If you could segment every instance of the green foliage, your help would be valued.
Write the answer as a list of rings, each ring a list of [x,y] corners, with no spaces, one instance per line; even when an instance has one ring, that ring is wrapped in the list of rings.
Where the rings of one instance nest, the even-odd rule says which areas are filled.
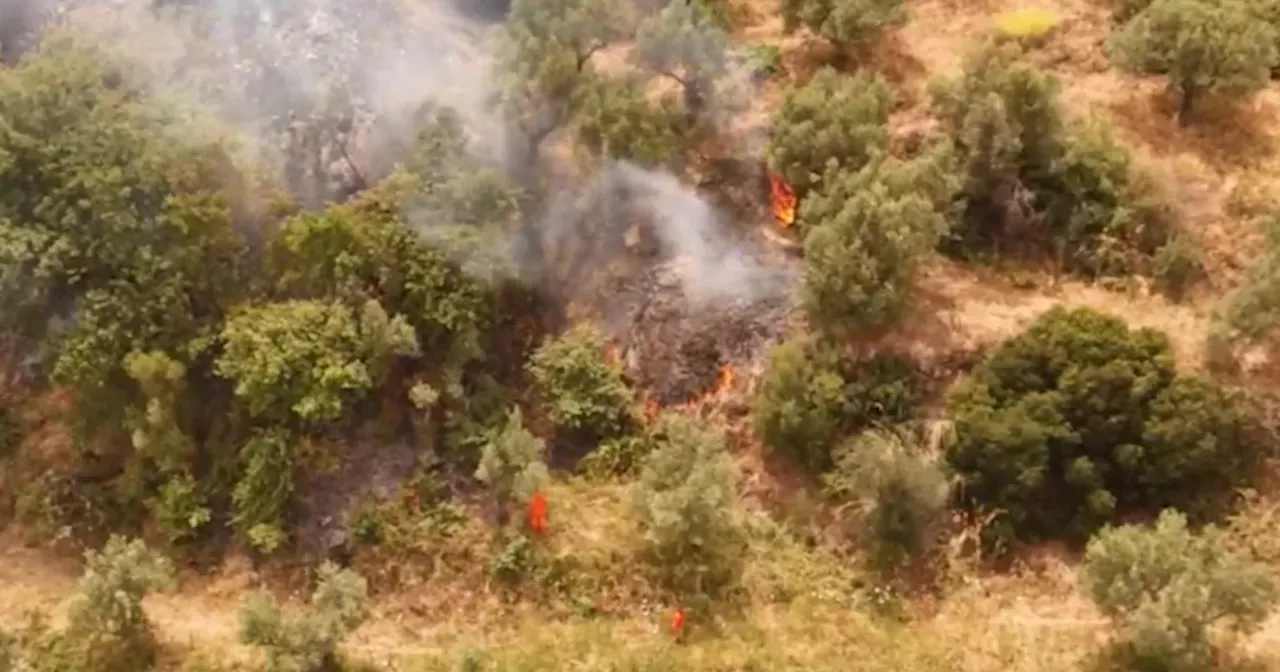
[[[86,552],[86,566],[68,610],[66,627],[57,631],[46,631],[38,627],[28,657],[34,672],[78,672],[82,670],[98,670],[104,672],[131,672],[151,669],[154,662],[156,645],[140,603],[148,593],[174,588],[173,568],[166,559],[153,553],[140,541],[113,536],[99,552]]]
[[[526,502],[550,479],[544,459],[545,443],[523,427],[522,415],[518,407],[509,412],[505,426],[488,442],[482,450],[478,468],[475,474],[476,478],[490,488],[500,506],[507,508]]]
[[[869,550],[874,565],[883,571],[891,571],[917,558],[930,549],[932,536],[946,518],[949,484],[943,471],[929,460],[920,438],[905,431],[869,430],[845,443],[835,452],[833,469],[823,476],[827,494],[838,500],[856,505],[861,511],[861,541]]]
[[[635,56],[643,67],[675,80],[683,87],[685,104],[690,112],[698,112],[713,92],[715,81],[725,73],[729,42],[727,35],[717,20],[703,3],[671,2],[661,12],[640,23],[636,37]]]
[[[286,513],[294,487],[294,461],[291,437],[282,430],[277,429],[257,432],[241,449],[242,472],[233,492],[235,511],[233,522],[238,533],[260,551],[271,553],[284,542]]]
[[[777,346],[770,354],[767,370],[753,404],[752,415],[756,433],[767,446],[814,467],[824,467],[843,424],[845,397],[838,353],[822,340],[815,338],[794,338]]]
[[[858,171],[885,147],[887,134],[886,124],[892,105],[892,92],[882,78],[863,75],[851,77],[825,67],[803,86],[788,91],[778,112],[767,154],[769,166],[789,182],[800,197],[819,187],[828,171],[839,168],[847,172]]]
[[[310,609],[300,614],[284,613],[269,595],[258,594],[246,601],[241,620],[241,638],[244,643],[263,647],[268,655],[268,672],[319,672],[340,669],[337,650],[345,636],[363,623],[369,615],[367,583],[359,574],[327,562],[319,568],[316,588],[311,597]]]
[[[1263,223],[1263,229],[1267,236],[1265,250],[1249,271],[1246,277],[1239,287],[1225,297],[1215,312],[1216,327],[1228,341],[1242,340],[1255,343],[1265,340],[1280,321],[1280,217],[1274,216]]]
[[[630,476],[637,472],[644,458],[653,448],[652,442],[647,435],[628,434],[605,439],[578,464],[579,471],[589,477],[603,480]]]
[[[1125,23],[1143,11],[1152,4],[1153,0],[1110,0],[1113,17],[1116,23]]]
[[[784,74],[785,70],[780,50],[777,45],[760,43],[749,43],[740,46],[738,52],[738,58],[752,78],[758,80],[771,78]]]
[[[621,365],[610,360],[603,334],[591,325],[581,324],[554,338],[548,340],[534,352],[528,365],[528,370],[552,420],[565,429],[588,432],[602,438],[617,436],[626,431],[634,395],[627,383]]]
[[[631,23],[628,4],[615,0],[513,0],[504,25],[498,31],[493,69],[499,92],[498,103],[505,116],[528,136],[531,152],[535,152],[542,139],[572,119],[577,89],[595,75],[588,65],[591,56],[609,44],[627,36]]]
[[[1167,75],[1169,88],[1178,100],[1178,120],[1184,125],[1190,122],[1195,107],[1206,96],[1235,97],[1261,89],[1269,82],[1271,68],[1279,61],[1276,28],[1258,20],[1246,2],[1237,0],[1155,0],[1114,34],[1111,41],[1111,55],[1117,65],[1134,72]]]
[[[1223,532],[1211,525],[1198,533],[1191,532],[1183,515],[1165,510],[1153,528],[1130,525],[1104,528],[1088,545],[1082,570],[1082,582],[1099,608],[1125,630],[1124,652],[1132,669],[1166,672],[1198,672],[1216,669],[1210,629],[1221,623],[1236,631],[1250,632],[1263,622],[1280,598],[1274,578],[1265,566],[1230,552]]]
[[[306,423],[336,420],[349,402],[359,399],[380,382],[372,374],[382,370],[396,356],[416,356],[419,352],[415,333],[403,316],[389,317],[381,305],[372,300],[365,303],[359,314],[340,304],[311,301],[296,301],[255,306],[243,310],[229,320],[222,335],[226,347],[217,364],[219,373],[235,382],[235,393],[254,416],[268,416],[285,422],[292,414]]]
[[[807,27],[816,34],[830,41],[843,50],[850,51],[862,50],[869,46],[885,28],[906,23],[907,16],[901,0],[783,0],[781,6],[785,29],[792,31],[801,26]]]
[[[1016,45],[990,45],[968,58],[962,77],[952,82],[935,82],[932,88],[935,111],[950,130],[958,156],[961,181],[959,209],[948,246],[951,252],[967,254],[1012,253],[1025,256],[1053,254],[1071,271],[1098,276],[1144,271],[1151,256],[1168,234],[1167,212],[1134,178],[1128,154],[1099,123],[1088,123],[1069,128],[1060,119],[1057,81],[1024,59]]]
[[[155,498],[151,500],[149,508],[158,527],[172,545],[190,539],[197,531],[211,520],[211,512],[207,505],[205,493],[189,472],[183,472],[173,476],[160,487]]]
[[[905,309],[918,260],[937,245],[946,224],[927,191],[913,191],[893,173],[910,169],[894,158],[867,166],[857,173],[845,172],[828,177],[823,191],[804,201],[800,215],[807,228],[804,244],[806,266],[800,300],[811,323],[825,331],[837,334],[878,328],[893,322]]]
[[[638,80],[598,78],[578,87],[573,125],[578,140],[586,149],[602,159],[627,161],[646,166],[661,164],[669,160],[682,140],[685,116],[676,103],[668,99],[652,103],[645,94],[643,81]]]
[[[1149,329],[1129,330],[1123,321],[1086,309],[1067,310],[1056,308],[1043,315],[1023,334],[1006,342],[978,366],[971,378],[954,388],[949,404],[958,437],[947,453],[949,463],[964,480],[963,500],[1005,513],[992,531],[999,535],[1082,537],[1120,513],[1177,506],[1198,513],[1208,511],[1223,492],[1246,476],[1257,452],[1249,436],[1250,419],[1234,398],[1206,380],[1177,376],[1166,337]]]
[[[740,526],[735,509],[737,497],[732,466],[725,448],[723,434],[688,417],[668,413],[660,419],[655,435],[655,447],[643,462],[640,477],[632,492],[633,504],[643,525],[647,556],[659,571],[669,589],[683,594],[715,597],[733,585],[737,578],[742,539]]]
[[[771,352],[767,368],[752,406],[752,418],[756,433],[764,444],[818,470],[831,466],[832,452],[842,436],[874,425],[904,422],[912,415],[917,399],[914,368],[908,360],[889,356],[881,356],[853,364],[842,362],[838,352],[826,341],[816,336],[795,337],[779,345]]]

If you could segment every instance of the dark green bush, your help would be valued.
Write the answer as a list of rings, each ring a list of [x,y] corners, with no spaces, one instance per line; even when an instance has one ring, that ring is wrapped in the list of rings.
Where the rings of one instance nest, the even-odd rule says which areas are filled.
[[[807,27],[814,33],[830,41],[847,54],[866,49],[885,28],[904,23],[907,17],[902,0],[783,0],[781,10],[786,30],[793,31],[801,26]]]
[[[551,418],[559,426],[570,431],[585,431],[601,439],[621,435],[627,431],[634,395],[626,380],[620,363],[611,361],[603,334],[592,326],[583,324],[547,341],[532,355],[528,369]]]
[[[767,152],[770,167],[789,182],[801,198],[819,186],[828,171],[837,169],[855,173],[882,150],[886,143],[887,119],[892,107],[892,91],[879,76],[849,76],[825,67],[803,86],[789,90],[781,105]]]
[[[1157,511],[1169,505],[1207,514],[1227,487],[1241,481],[1256,455],[1246,413],[1233,397],[1206,380],[1177,376],[1166,337],[1149,329],[1129,330],[1123,321],[1086,309],[1054,309],[1042,316],[1023,334],[1005,343],[980,364],[969,379],[955,386],[948,405],[956,427],[956,441],[947,451],[948,462],[963,479],[962,501],[1004,512],[993,532],[1001,536],[1082,538],[1123,512]]]
[[[1188,235],[1176,235],[1158,249],[1153,259],[1153,270],[1156,289],[1175,301],[1181,300],[1190,287],[1205,277],[1205,273],[1200,246]]]

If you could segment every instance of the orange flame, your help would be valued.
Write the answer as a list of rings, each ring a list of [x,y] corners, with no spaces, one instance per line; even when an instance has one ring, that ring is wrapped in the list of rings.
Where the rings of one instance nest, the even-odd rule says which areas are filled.
[[[726,363],[721,369],[719,378],[714,393],[716,395],[722,395],[731,389],[735,381],[736,373],[731,365]]]
[[[529,521],[531,531],[536,534],[542,534],[546,532],[547,526],[547,514],[548,506],[546,497],[540,492],[535,492],[530,503],[529,514]]]
[[[609,362],[613,365],[620,365],[622,362],[621,350],[617,345],[609,347],[606,354]]]
[[[767,175],[770,185],[771,209],[780,226],[787,228],[794,224],[796,217],[798,200],[792,187],[783,178],[772,171],[767,171]]]

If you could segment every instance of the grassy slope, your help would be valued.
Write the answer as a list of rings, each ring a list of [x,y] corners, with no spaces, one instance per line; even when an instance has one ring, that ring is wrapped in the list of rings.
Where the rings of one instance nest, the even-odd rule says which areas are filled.
[[[376,617],[352,638],[347,648],[365,658],[398,663],[396,669],[453,669],[462,651],[473,650],[502,669],[519,669],[880,670],[1067,670],[1078,666],[1109,636],[1106,624],[1078,592],[1069,559],[1046,552],[1001,575],[985,574],[956,565],[940,596],[885,600],[842,559],[807,547],[758,511],[765,494],[789,489],[763,468],[749,443],[739,447],[744,475],[744,504],[757,532],[748,555],[742,609],[716,623],[695,622],[686,645],[673,645],[663,629],[671,611],[638,575],[628,549],[636,540],[620,488],[562,484],[552,493],[554,528],[546,543],[548,556],[575,557],[580,580],[587,581],[603,615],[583,616],[580,604],[560,593],[535,592],[534,598],[510,603],[484,576],[488,548],[479,533],[455,541],[463,561],[415,586],[413,581],[378,599]],[[940,263],[929,271],[916,312],[900,332],[921,352],[946,352],[994,342],[1020,330],[1041,311],[1060,303],[1098,307],[1170,333],[1184,366],[1199,367],[1212,302],[1234,283],[1257,237],[1246,218],[1273,203],[1271,177],[1279,167],[1270,156],[1280,133],[1280,93],[1272,89],[1242,110],[1225,112],[1188,131],[1175,127],[1154,83],[1108,71],[1101,47],[1110,23],[1105,11],[1085,0],[1043,0],[1037,5],[1056,10],[1065,22],[1036,54],[1062,78],[1065,102],[1073,116],[1100,115],[1117,131],[1175,199],[1191,232],[1204,242],[1212,279],[1187,305],[1175,305],[1141,291],[1124,294],[1043,278],[1015,283],[1006,276]],[[924,120],[923,86],[930,76],[955,72],[961,56],[1001,12],[1026,5],[1016,0],[908,0],[913,21],[887,39],[874,64],[894,82],[904,103],[893,119],[900,129]],[[223,661],[250,660],[253,654],[236,643],[238,597],[258,578],[243,562],[232,561],[215,576],[185,576],[180,594],[152,597],[146,605],[174,665],[187,649],[202,650]],[[16,625],[27,608],[56,606],[74,586],[75,565],[0,538],[0,624]],[[805,73],[815,48],[798,37],[782,37],[775,0],[748,0],[739,37],[779,44],[792,72]],[[1280,614],[1246,644],[1269,669],[1280,670]],[[1251,540],[1276,545],[1278,514],[1259,505]],[[765,123],[779,96],[776,90],[758,98],[740,122],[748,129]]]

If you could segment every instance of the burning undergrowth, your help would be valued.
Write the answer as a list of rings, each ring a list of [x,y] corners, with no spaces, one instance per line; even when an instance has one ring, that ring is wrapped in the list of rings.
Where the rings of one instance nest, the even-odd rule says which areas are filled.
[[[730,221],[697,193],[670,176],[619,164],[582,194],[574,227],[559,226],[557,241],[574,241],[573,254],[560,260],[560,268],[571,269],[554,281],[577,315],[597,319],[617,345],[617,353],[631,378],[646,391],[652,404],[671,406],[693,402],[731,381],[735,370],[750,366],[789,329],[794,281],[798,274],[795,259],[770,247],[756,235],[759,229]]]

